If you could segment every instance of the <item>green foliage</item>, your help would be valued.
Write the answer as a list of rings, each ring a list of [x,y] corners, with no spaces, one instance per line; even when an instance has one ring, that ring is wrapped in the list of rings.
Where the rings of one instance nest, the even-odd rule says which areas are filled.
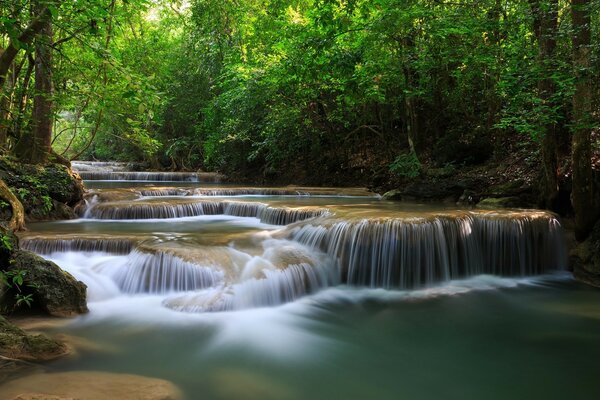
[[[52,198],[47,195],[43,195],[41,198],[42,202],[42,209],[44,213],[48,213],[52,210],[53,206],[53,203]]]
[[[421,174],[421,164],[418,159],[416,154],[414,152],[410,152],[405,154],[401,154],[397,156],[393,163],[390,164],[389,168],[391,172],[399,176],[407,178],[415,178]]]
[[[25,278],[28,271],[20,270],[11,270],[7,271],[0,271],[0,282],[4,285],[16,291],[15,296],[15,307],[18,307],[24,304],[31,308],[33,301],[33,294],[25,294],[22,289],[25,285]]]
[[[1,234],[0,235],[0,244],[4,250],[12,251],[13,249],[13,243],[12,239],[9,235]]]
[[[393,173],[402,174],[411,157],[396,158],[414,148],[425,165],[474,164],[489,156],[488,145],[493,142],[502,151],[502,138],[514,134],[522,143],[541,140],[547,126],[569,127],[574,83],[572,64],[572,29],[568,2],[559,1],[555,54],[546,60],[540,53],[539,10],[549,8],[547,0],[454,2],[423,0],[352,0],[257,0],[126,1],[85,0],[61,3],[54,11],[54,69],[56,125],[53,148],[68,157],[139,161],[182,169],[206,168],[255,176],[272,174],[296,179],[300,170],[316,181],[326,175],[391,165]],[[0,3],[0,48],[17,37],[30,18],[31,0]],[[32,127],[30,119],[34,85],[22,87],[29,60],[23,50],[15,64],[21,66],[13,97],[24,99],[24,110],[11,110],[10,134],[16,136]],[[599,7],[592,1],[591,72],[600,70]],[[485,151],[485,157],[438,157],[440,147],[459,149],[450,153]],[[539,87],[547,80],[553,89],[550,97]],[[322,169],[321,175],[307,172],[316,164]]]
[[[24,187],[21,187],[16,189],[17,196],[19,197],[21,201],[26,201],[27,199],[30,195],[30,190]]]

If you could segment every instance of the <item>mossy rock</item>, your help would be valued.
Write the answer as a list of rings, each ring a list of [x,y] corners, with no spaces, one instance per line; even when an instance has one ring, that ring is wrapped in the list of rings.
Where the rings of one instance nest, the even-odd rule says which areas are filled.
[[[36,165],[22,164],[9,157],[0,157],[0,179],[4,180],[14,194],[23,204],[27,220],[31,221],[73,218],[74,213],[65,213],[65,205],[73,206],[83,199],[84,189],[80,178],[68,168],[60,164]],[[4,201],[0,206],[0,218],[5,219],[10,218],[10,208]]]
[[[576,277],[585,282],[600,287],[600,220],[595,226],[590,236],[583,242],[576,247],[571,254],[571,259]]]
[[[67,353],[67,349],[65,345],[46,336],[41,334],[29,334],[7,321],[4,317],[0,316],[0,355],[7,358],[31,361],[46,361],[54,359]]]
[[[25,271],[24,283],[21,287],[22,295],[32,294],[32,306],[49,315],[61,317],[68,317],[87,312],[86,297],[86,286],[52,262],[27,251],[17,250],[12,255],[8,270]],[[0,300],[0,305],[4,310],[14,308],[15,291],[10,289],[5,291]]]
[[[489,195],[496,197],[510,197],[514,196],[531,191],[531,186],[521,179],[516,180],[507,182],[491,186],[486,192]]]
[[[492,197],[487,197],[489,198],[485,198],[476,204],[477,208],[488,209],[513,208],[523,207],[522,201],[517,197],[500,197],[496,198]]]
[[[381,198],[383,200],[402,200],[402,190],[398,189],[394,189],[383,194]]]

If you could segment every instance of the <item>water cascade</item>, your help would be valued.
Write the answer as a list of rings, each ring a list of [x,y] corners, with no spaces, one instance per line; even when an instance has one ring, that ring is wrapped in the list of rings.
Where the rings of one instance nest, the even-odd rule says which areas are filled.
[[[251,217],[260,219],[264,223],[278,225],[285,225],[295,222],[328,214],[328,210],[311,207],[296,208],[278,207],[271,207],[264,203],[252,202],[247,203],[228,201],[187,201],[183,202],[153,201],[146,202],[140,201],[132,202],[90,202],[87,209],[83,211],[83,218],[117,220],[160,219],[192,217],[206,215],[227,215],[241,217]]]
[[[501,213],[469,212],[454,212],[420,218],[398,219],[365,219],[353,221],[319,220],[291,228],[287,235],[292,239],[325,252],[338,260],[342,271],[342,281],[347,284],[375,287],[410,289],[445,281],[483,274],[510,276],[524,276],[541,274],[550,270],[566,269],[566,251],[561,227],[557,220],[548,213],[521,212]]]
[[[96,271],[109,276],[113,279],[122,292],[131,294],[138,293],[165,293],[196,290],[211,287],[222,283],[224,275],[217,265],[207,265],[203,266],[188,262],[174,255],[164,252],[147,253],[136,249],[131,252],[121,265],[111,262],[96,266]]]
[[[39,254],[48,255],[55,253],[74,252],[104,252],[114,254],[128,254],[132,251],[136,244],[137,240],[129,238],[101,237],[75,237],[69,238],[52,236],[54,237],[25,237],[20,240],[20,247]]]
[[[71,272],[87,282],[92,299],[105,299],[115,295],[131,297],[146,295],[161,296],[162,307],[185,312],[225,311],[282,304],[323,289],[342,284],[359,287],[412,290],[479,275],[526,277],[566,268],[566,252],[561,225],[552,214],[533,210],[492,211],[452,210],[440,206],[408,205],[385,202],[361,189],[206,187],[199,183],[194,186],[182,186],[178,183],[156,187],[126,185],[118,181],[88,193],[85,203],[77,207],[82,217],[76,221],[32,224],[32,231],[22,234],[21,241],[23,247],[52,258]],[[130,171],[126,164],[75,162],[84,179],[116,179],[167,182],[202,178],[201,174]],[[202,218],[221,215],[228,218]],[[233,201],[228,196],[240,196]]]
[[[80,162],[74,161],[72,165],[73,170],[79,173],[82,179],[87,180],[112,181],[145,181],[168,182],[182,182],[186,181],[193,182],[220,182],[223,178],[221,174],[200,172],[174,172],[130,171],[131,165],[126,163],[110,162]]]

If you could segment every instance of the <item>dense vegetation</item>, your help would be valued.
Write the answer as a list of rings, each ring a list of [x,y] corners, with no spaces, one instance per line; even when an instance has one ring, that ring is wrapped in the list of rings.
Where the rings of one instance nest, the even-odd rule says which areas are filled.
[[[542,205],[556,209],[559,190],[571,191],[574,208],[582,210],[578,224],[584,237],[597,217],[592,181],[594,155],[598,152],[599,140],[593,133],[598,124],[598,94],[600,2],[596,0],[350,0],[193,0],[189,2],[160,0],[0,0],[0,143],[5,150],[31,162],[80,158],[107,160],[145,161],[153,168],[217,170],[241,178],[302,183],[365,184],[375,181],[394,182],[417,177],[432,168],[451,170],[507,157],[523,148],[524,162],[540,170]]]

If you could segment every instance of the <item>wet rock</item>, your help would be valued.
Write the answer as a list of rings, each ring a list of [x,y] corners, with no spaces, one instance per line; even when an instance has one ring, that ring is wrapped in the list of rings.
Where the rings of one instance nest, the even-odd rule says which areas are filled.
[[[521,199],[517,197],[499,197],[495,198],[493,197],[485,198],[478,203],[477,204],[477,208],[487,209],[510,208],[515,208],[522,207],[523,203]]]
[[[25,271],[24,283],[21,287],[22,295],[33,294],[33,307],[53,316],[68,317],[87,312],[86,297],[86,286],[82,283],[53,263],[27,251],[19,250],[12,253],[12,259],[7,270]],[[14,289],[9,289],[4,292],[0,300],[0,305],[5,309],[12,309],[15,295]]]
[[[600,287],[600,222],[597,222],[590,236],[583,242],[576,247],[571,253],[571,264],[573,268],[574,274],[577,279],[584,282],[595,286]]]
[[[78,400],[72,397],[67,397],[51,395],[40,393],[26,393],[28,394],[23,394],[19,395],[12,400]]]
[[[479,196],[476,192],[472,190],[466,189],[463,193],[459,198],[456,204],[458,205],[469,206],[474,206],[480,201],[480,197]]]
[[[383,194],[381,199],[384,200],[402,200],[402,190],[398,189],[394,189]]]
[[[37,399],[58,399],[62,400],[71,399],[100,400],[112,399],[127,400],[180,400],[182,396],[178,388],[170,382],[164,380],[128,374],[116,374],[101,372],[87,372],[41,373],[10,381],[0,387],[0,399],[26,399],[30,400]]]
[[[18,364],[10,364],[5,361],[0,369],[4,373],[8,370],[14,372],[15,368],[20,369],[27,366],[14,360],[16,359],[36,362],[53,360],[68,353],[67,347],[60,343],[44,335],[40,334],[35,335],[27,333],[0,316],[0,355],[10,359]]]
[[[422,181],[411,183],[400,189],[391,190],[382,196],[383,200],[421,201],[428,201],[435,202],[439,201],[448,202],[456,202],[464,192],[466,190],[477,186],[477,182],[466,179],[461,180]]]

